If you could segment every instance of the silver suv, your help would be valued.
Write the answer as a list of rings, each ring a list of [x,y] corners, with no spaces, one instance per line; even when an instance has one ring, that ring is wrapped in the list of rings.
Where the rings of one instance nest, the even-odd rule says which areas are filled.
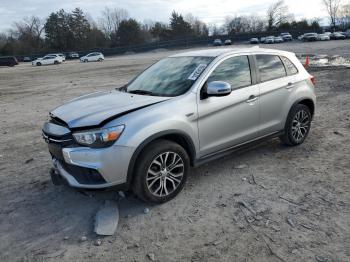
[[[273,137],[280,137],[283,143],[293,146],[303,143],[309,132],[316,101],[313,76],[309,75],[293,53],[255,48],[241,49],[215,49],[189,52],[171,56],[152,65],[126,85],[116,90],[94,93],[72,100],[50,112],[50,121],[45,123],[43,129],[43,136],[48,145],[53,160],[52,179],[55,184],[66,182],[71,186],[81,188],[103,188],[115,186],[119,190],[132,189],[135,194],[144,201],[159,203],[167,201],[177,195],[183,188],[191,166],[196,166],[229,153],[249,144]]]

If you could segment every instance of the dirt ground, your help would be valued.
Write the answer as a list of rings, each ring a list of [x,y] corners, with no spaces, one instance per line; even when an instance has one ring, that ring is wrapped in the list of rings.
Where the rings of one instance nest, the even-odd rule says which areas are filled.
[[[350,68],[315,68],[309,71],[316,77],[318,101],[316,113],[310,135],[303,145],[296,147],[285,147],[276,139],[261,144],[249,150],[234,154],[192,170],[190,177],[182,193],[169,203],[156,206],[147,206],[130,195],[120,200],[120,219],[117,232],[114,236],[102,238],[93,233],[94,216],[105,200],[118,199],[118,193],[111,191],[78,191],[64,186],[54,187],[49,180],[49,170],[51,163],[47,148],[41,136],[41,128],[51,109],[74,97],[99,90],[107,90],[120,86],[151,63],[174,52],[164,51],[108,58],[102,63],[80,64],[75,61],[56,66],[33,67],[29,64],[22,64],[14,68],[0,68],[0,261],[149,261],[153,258],[157,261],[350,261]],[[350,41],[330,41],[332,42],[274,45],[268,47],[290,50],[300,53],[308,53],[310,49],[315,53],[348,56]],[[145,206],[151,210],[147,215],[143,211]],[[102,241],[101,245],[96,245],[97,238]],[[81,241],[81,236],[86,236],[87,241]]]

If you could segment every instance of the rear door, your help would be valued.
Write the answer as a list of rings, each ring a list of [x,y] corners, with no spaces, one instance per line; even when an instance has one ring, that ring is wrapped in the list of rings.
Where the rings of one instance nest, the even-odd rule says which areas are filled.
[[[200,157],[219,151],[255,138],[257,136],[259,125],[259,99],[258,95],[259,91],[258,85],[256,85],[250,69],[251,65],[250,61],[247,55],[241,55],[228,58],[220,63],[208,77],[206,84],[215,81],[224,81],[231,85],[232,91],[230,95],[219,97],[210,97],[198,100],[198,112],[199,116],[198,123],[198,129],[200,145]],[[207,86],[203,85],[202,91]]]
[[[284,129],[286,114],[290,107],[291,96],[293,95],[292,91],[295,83],[295,75],[297,72],[297,68],[295,74],[290,74],[280,56],[269,54],[259,54],[255,56],[258,69],[258,79],[260,82],[259,86],[260,94],[259,93],[260,101],[260,130],[259,135],[262,136],[270,134]]]

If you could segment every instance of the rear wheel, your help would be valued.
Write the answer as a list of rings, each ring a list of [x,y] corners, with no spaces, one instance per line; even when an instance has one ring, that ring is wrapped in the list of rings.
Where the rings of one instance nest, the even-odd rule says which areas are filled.
[[[37,66],[41,66],[42,64],[39,62],[36,63]]]
[[[85,59],[84,62],[87,63],[88,61],[89,60]]]
[[[290,111],[286,122],[284,135],[280,137],[281,141],[286,145],[295,146],[303,143],[308,135],[311,125],[311,120],[312,118],[310,110],[308,107],[302,104],[296,104]]]
[[[104,59],[101,58],[99,58],[98,61],[100,62]]]
[[[136,168],[133,184],[133,191],[142,201],[153,203],[162,203],[170,200],[176,196],[182,189],[186,181],[189,170],[190,161],[186,151],[179,145],[173,142],[166,140],[158,140],[146,147],[141,154],[137,161],[138,166]]]

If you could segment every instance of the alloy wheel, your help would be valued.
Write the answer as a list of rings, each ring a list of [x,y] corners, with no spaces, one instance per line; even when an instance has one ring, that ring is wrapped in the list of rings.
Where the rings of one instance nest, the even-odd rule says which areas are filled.
[[[296,141],[297,142],[301,141],[307,134],[310,126],[310,118],[308,113],[304,110],[301,110],[297,111],[294,118],[292,122],[292,135],[293,137]]]
[[[184,175],[184,162],[180,155],[174,152],[167,151],[169,152],[164,152],[155,157],[151,163],[148,169],[146,177],[146,181],[148,190],[155,196],[159,197],[163,197],[167,196],[176,190],[180,185]]]

